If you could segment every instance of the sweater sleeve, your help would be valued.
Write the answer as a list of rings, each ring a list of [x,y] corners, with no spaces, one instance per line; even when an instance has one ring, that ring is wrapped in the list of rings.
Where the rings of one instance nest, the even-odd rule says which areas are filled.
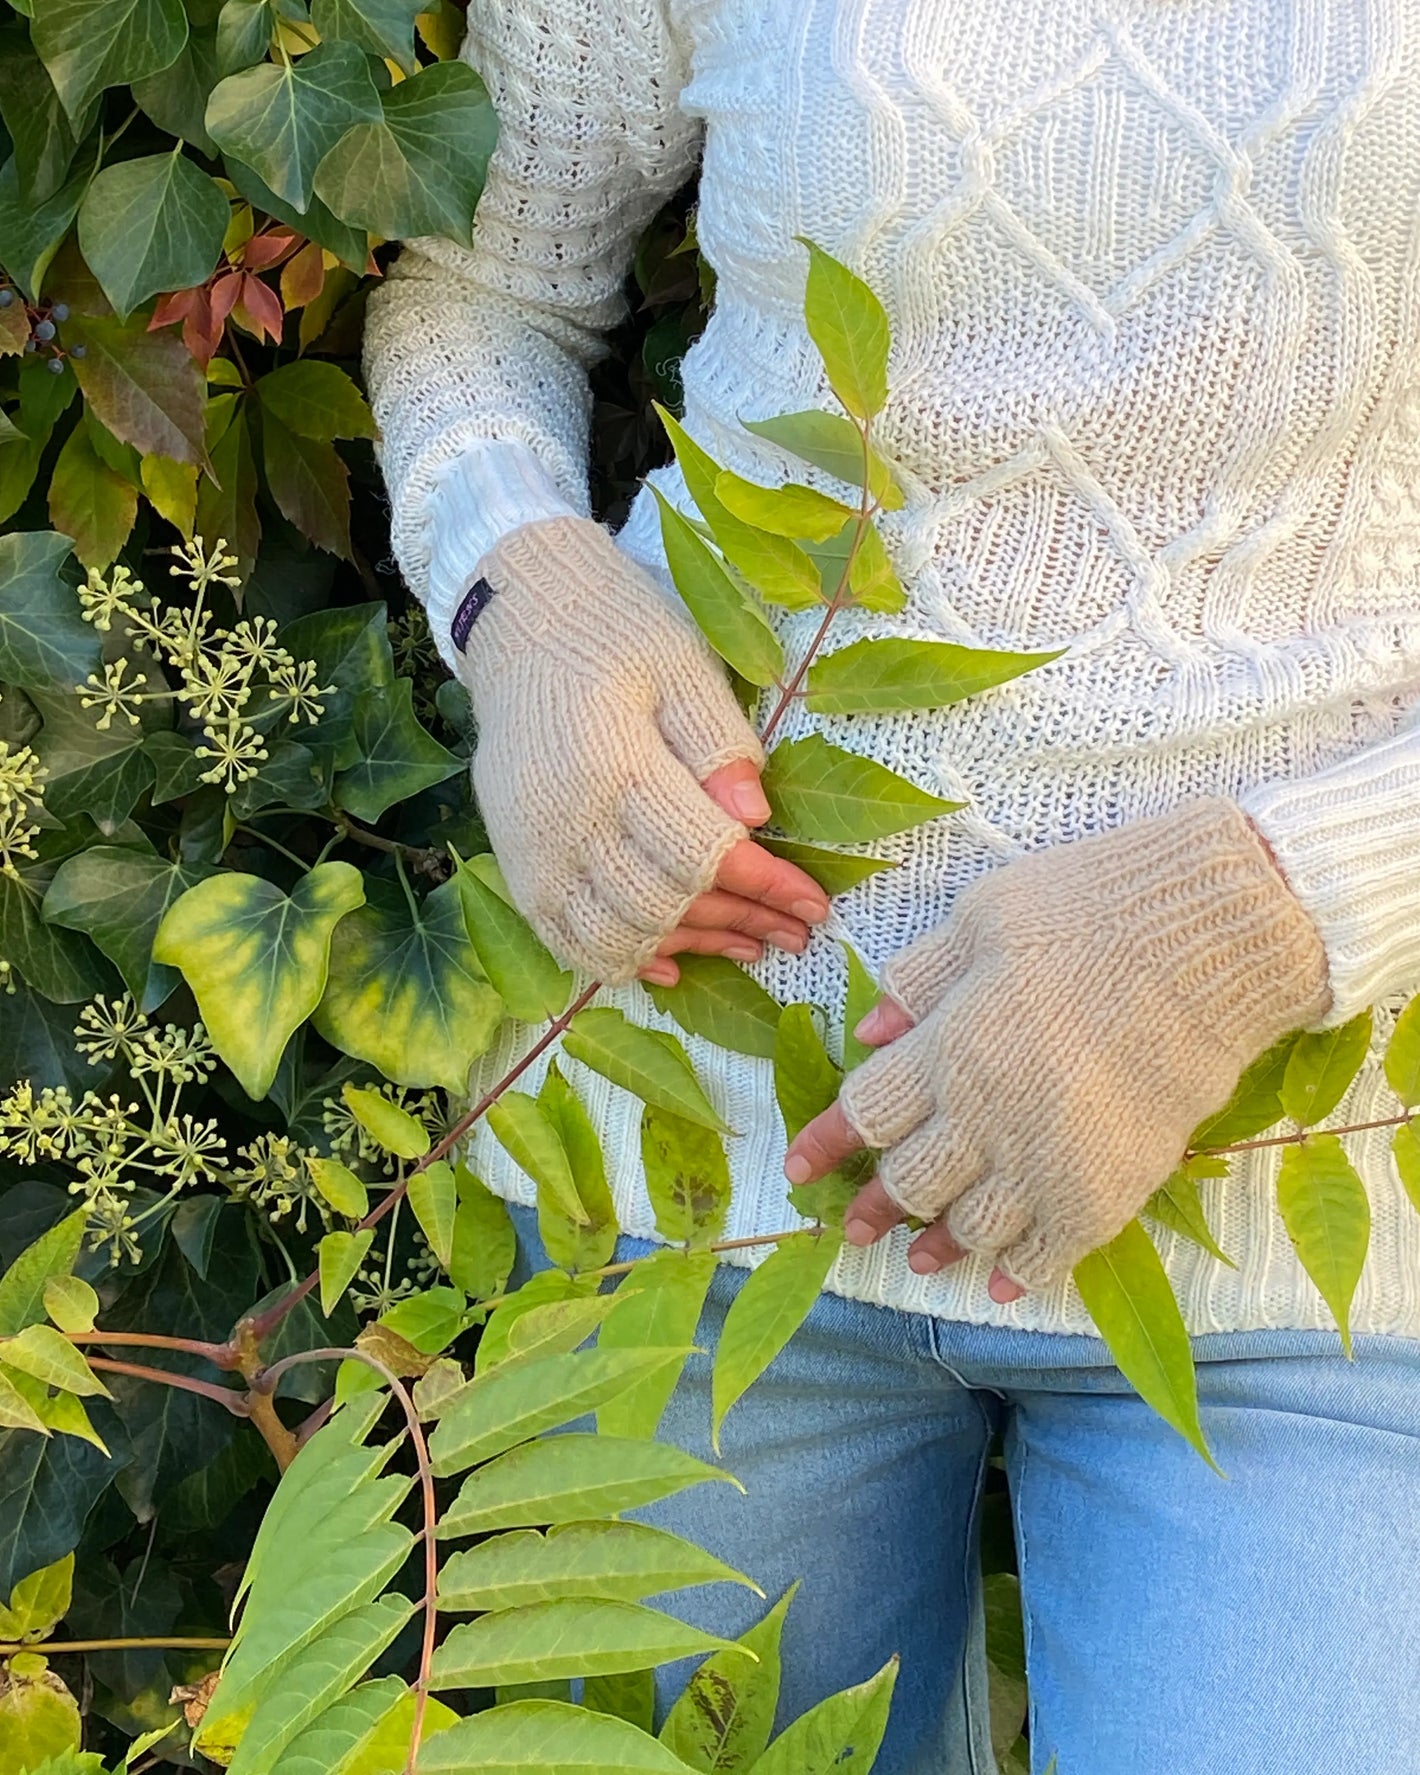
[[[623,286],[639,234],[661,203],[692,173],[699,149],[699,125],[679,111],[679,94],[689,77],[688,49],[667,12],[674,0],[472,0],[461,56],[483,75],[499,117],[500,132],[468,247],[430,236],[409,240],[368,303],[363,363],[381,439],[378,450],[390,500],[392,548],[410,587],[427,605],[436,639],[448,658],[448,619],[481,554],[505,531],[530,518],[587,510],[588,368],[604,350],[604,336],[625,314]]]
[[[1420,704],[1394,737],[1368,746],[1330,768],[1301,779],[1265,784],[1242,798],[1242,807],[1270,845],[1297,898],[1318,926],[1328,957],[1333,1003],[1325,1024],[1341,1024],[1390,993],[1420,991]]]

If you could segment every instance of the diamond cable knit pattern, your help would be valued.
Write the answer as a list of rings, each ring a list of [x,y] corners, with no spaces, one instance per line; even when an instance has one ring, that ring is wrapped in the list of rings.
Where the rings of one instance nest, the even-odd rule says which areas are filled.
[[[948,917],[963,892],[1000,865],[1216,796],[1242,805],[1326,942],[1334,1021],[1378,1000],[1376,1051],[1333,1120],[1366,1121],[1395,1111],[1378,1059],[1401,998],[1420,987],[1420,726],[1407,726],[1420,697],[1420,10],[1396,0],[730,0],[473,0],[467,56],[491,83],[505,127],[470,249],[413,241],[370,302],[367,361],[402,568],[432,609],[456,597],[535,479],[552,508],[585,513],[586,367],[620,308],[619,285],[642,222],[703,154],[698,237],[719,278],[715,314],[683,365],[687,430],[732,469],[770,483],[789,466],[739,422],[833,401],[802,323],[803,232],[854,265],[887,301],[895,338],[882,446],[900,466],[909,497],[882,529],[911,601],[900,617],[846,616],[834,637],[904,634],[984,646],[1069,649],[1050,667],[932,715],[823,719],[795,704],[780,737],[818,731],[969,807],[877,849],[898,864],[847,895],[803,956],[771,955],[755,971],[770,992],[842,1015],[842,938],[875,970]],[[1193,1329],[1328,1325],[1327,1311],[1297,1264],[1272,1200],[1276,1154],[1257,1151],[1203,1193],[1232,1272],[1168,1233],[1160,1244]],[[841,1258],[828,1285],[849,1295],[980,1322],[1088,1332],[1088,1316],[1068,1283],[1003,1308],[986,1298],[986,1260],[915,1277],[899,1236]],[[689,1040],[698,1069],[732,1128],[732,1237],[792,1224],[780,1171],[784,1145],[768,1065]],[[1373,1201],[1373,1245],[1353,1309],[1356,1329],[1420,1335],[1420,1219],[1403,1197],[1383,1130],[1349,1142]],[[650,1235],[634,1101],[577,1067],[578,1083],[606,1142],[623,1226]],[[665,581],[656,513],[641,495],[616,545]],[[484,1131],[473,1158],[502,1193],[528,1200],[531,1188]],[[637,987],[608,995],[640,1022],[666,1027]],[[815,618],[773,613],[791,657]],[[692,510],[678,471],[652,475],[667,499]],[[479,1071],[487,1083],[515,1056],[512,1041]]]

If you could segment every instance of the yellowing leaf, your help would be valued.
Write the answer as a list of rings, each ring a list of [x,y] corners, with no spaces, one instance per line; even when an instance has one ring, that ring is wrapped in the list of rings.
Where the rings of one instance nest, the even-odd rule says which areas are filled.
[[[744,428],[847,483],[860,488],[866,483],[873,500],[889,511],[899,509],[904,501],[889,465],[864,437],[859,427],[842,416],[818,408],[756,421],[742,420]]]
[[[446,1270],[451,1259],[457,1196],[454,1174],[447,1161],[439,1161],[410,1177],[407,1194],[409,1203],[437,1261]]]
[[[1420,995],[1410,1001],[1399,1016],[1387,1045],[1384,1063],[1388,1082],[1406,1108],[1420,1107]]]
[[[761,780],[778,822],[792,838],[813,841],[860,843],[888,836],[963,806],[931,794],[874,761],[834,746],[816,733],[800,739],[782,742],[771,751]]]
[[[1401,1182],[1412,1204],[1420,1211],[1420,1128],[1412,1121],[1397,1128],[1392,1140],[1392,1152]]]
[[[306,1161],[307,1167],[322,1198],[338,1213],[355,1220],[363,1219],[369,1210],[368,1192],[362,1180],[346,1166],[335,1160],[308,1155]]]
[[[895,1654],[874,1677],[826,1698],[791,1723],[755,1763],[756,1775],[866,1775],[875,1762],[885,1730],[898,1668],[898,1658]]]
[[[368,1228],[356,1233],[337,1231],[326,1234],[320,1241],[317,1250],[322,1313],[327,1317],[333,1312],[358,1272],[374,1238],[374,1228]]]
[[[727,1159],[720,1135],[714,1130],[648,1103],[642,1113],[641,1150],[649,1197],[660,1236],[675,1244],[704,1245],[714,1241],[723,1231],[731,1199],[731,1183]]]
[[[1198,1190],[1197,1177],[1202,1176],[1227,1175],[1227,1162],[1219,1160],[1193,1159],[1180,1166],[1149,1199],[1142,1211],[1160,1224],[1188,1239],[1229,1267],[1237,1267],[1217,1243],[1209,1227]]]
[[[658,1737],[690,1767],[707,1775],[731,1775],[752,1770],[769,1741],[778,1704],[782,1674],[780,1646],[785,1616],[798,1586],[797,1580],[761,1620],[741,1635],[741,1643],[756,1655],[756,1663],[720,1652],[701,1663],[670,1710]]]
[[[849,413],[863,420],[872,418],[887,402],[887,370],[891,339],[889,323],[882,303],[866,283],[811,241],[798,237],[811,254],[805,294],[805,317],[808,330],[822,358],[832,389]]]
[[[845,524],[856,521],[858,514],[841,502],[805,485],[790,483],[774,488],[762,486],[725,469],[716,479],[715,496],[730,514],[741,522],[779,536],[821,543],[838,534]]]
[[[430,1136],[423,1123],[376,1090],[347,1083],[341,1088],[344,1102],[357,1123],[387,1151],[407,1160],[417,1159],[430,1149]]]
[[[588,1224],[589,1216],[580,1199],[567,1155],[555,1125],[539,1102],[527,1094],[509,1090],[487,1111],[487,1123],[507,1152],[537,1185],[539,1198],[546,1193],[558,1211],[578,1225]]]
[[[686,1766],[655,1740],[621,1719],[564,1702],[528,1699],[496,1706],[459,1721],[421,1750],[418,1775],[468,1775],[471,1770],[497,1770],[503,1775],[522,1770],[541,1775],[687,1775]]]
[[[108,1389],[93,1372],[79,1350],[51,1325],[36,1322],[12,1337],[0,1339],[0,1366],[28,1375],[44,1384],[81,1396],[108,1396]]]
[[[755,840],[774,855],[794,863],[818,883],[831,898],[847,892],[875,874],[899,866],[891,860],[829,850],[785,839],[757,835]],[[677,963],[682,966],[686,957],[677,956]]]
[[[61,1275],[48,1278],[44,1283],[43,1296],[45,1310],[52,1321],[64,1332],[79,1333],[92,1331],[100,1305],[98,1296],[90,1284],[77,1276]]]
[[[11,1643],[46,1637],[63,1618],[71,1605],[75,1557],[71,1552],[55,1562],[32,1573],[16,1586],[9,1599],[8,1606],[0,1605],[0,1640]]]
[[[1373,1028],[1372,1012],[1367,1010],[1340,1027],[1302,1033],[1291,1050],[1280,1090],[1283,1111],[1302,1126],[1314,1126],[1330,1115],[1340,1102],[1359,1071],[1369,1051]]]
[[[507,1205],[461,1163],[454,1168],[459,1203],[455,1213],[452,1258],[447,1268],[452,1282],[470,1298],[481,1299],[500,1293],[508,1280],[516,1254],[516,1238]]]
[[[599,1349],[693,1346],[701,1312],[716,1268],[715,1254],[709,1251],[688,1252],[667,1248],[640,1260],[617,1292],[623,1303],[604,1325],[597,1340]],[[607,1435],[653,1437],[679,1377],[672,1365],[617,1393],[598,1410],[598,1429]]]
[[[4,1370],[0,1367],[0,1426],[30,1431],[46,1436],[50,1433],[43,1420],[21,1390],[17,1387]]]
[[[1371,1214],[1367,1192],[1336,1135],[1311,1135],[1301,1142],[1283,1148],[1278,1177],[1278,1206],[1299,1260],[1336,1318],[1346,1354],[1351,1355],[1350,1306],[1363,1268],[1370,1238]]]
[[[595,1270],[611,1260],[619,1230],[600,1143],[590,1116],[554,1061],[549,1066],[537,1101],[555,1131],[567,1158],[581,1213],[575,1220],[563,1215],[555,1203],[540,1193],[538,1201],[539,1233],[553,1262],[571,1270]]]
[[[196,463],[182,463],[161,455],[150,454],[142,458],[140,472],[144,493],[156,511],[185,538],[191,538],[194,529],[198,488],[198,469]]]

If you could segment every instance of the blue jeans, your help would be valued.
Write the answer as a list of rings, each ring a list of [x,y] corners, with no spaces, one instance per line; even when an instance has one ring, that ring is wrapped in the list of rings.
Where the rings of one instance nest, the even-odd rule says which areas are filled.
[[[1361,1338],[1349,1363],[1332,1335],[1265,1330],[1196,1340],[1204,1424],[1227,1480],[1219,1478],[1131,1392],[1096,1339],[994,1329],[912,1315],[824,1294],[781,1356],[728,1415],[719,1459],[748,1489],[703,1485],[638,1515],[701,1544],[756,1580],[772,1600],[802,1579],[786,1622],[779,1728],[829,1693],[867,1678],[897,1651],[902,1663],[877,1775],[992,1775],[977,1533],[986,1461],[998,1430],[1004,1438],[1024,1602],[1033,1774],[1122,1775],[1414,1775],[1420,1767],[1420,1342]],[[658,1605],[723,1637],[741,1634],[767,1606],[740,1588],[720,1584],[658,1598]],[[711,1461],[709,1359],[693,1357],[661,1423],[660,1437]],[[721,1265],[695,1341],[709,1351],[745,1271]],[[522,1272],[547,1264],[530,1211],[515,1208]],[[687,1662],[662,1673],[662,1709],[690,1676]],[[654,1249],[624,1238],[618,1259]]]

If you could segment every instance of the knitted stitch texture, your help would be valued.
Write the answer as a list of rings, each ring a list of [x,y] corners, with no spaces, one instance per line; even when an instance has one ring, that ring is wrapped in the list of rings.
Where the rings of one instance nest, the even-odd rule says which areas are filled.
[[[698,238],[718,277],[715,314],[683,365],[687,430],[730,468],[766,483],[805,476],[739,422],[833,402],[803,324],[804,233],[855,267],[886,300],[895,335],[881,445],[900,467],[908,499],[881,527],[910,600],[900,617],[843,617],[832,643],[889,633],[1067,654],[1044,669],[939,714],[817,718],[796,702],[780,737],[820,731],[968,807],[875,849],[898,865],[843,896],[801,957],[771,954],[753,971],[776,997],[843,1013],[843,939],[876,971],[1000,864],[1214,795],[1239,800],[1264,833],[1328,946],[1335,1022],[1378,1000],[1376,1053],[1332,1120],[1361,1123],[1396,1111],[1377,1058],[1402,996],[1420,987],[1420,726],[1401,730],[1420,698],[1420,16],[1409,0],[523,0],[472,0],[466,55],[488,80],[504,126],[470,249],[431,239],[409,242],[370,303],[366,353],[400,564],[421,596],[463,585],[494,537],[435,496],[441,474],[496,527],[509,477],[488,441],[525,454],[573,512],[586,512],[587,365],[623,308],[620,288],[640,227],[703,152]],[[1273,1202],[1276,1153],[1261,1150],[1202,1193],[1234,1272],[1167,1232],[1160,1245],[1192,1328],[1327,1327],[1328,1311],[1298,1266]],[[900,1235],[841,1257],[828,1286],[862,1298],[996,1324],[1089,1332],[1089,1317],[1068,1283],[1002,1307],[986,1297],[987,1261],[915,1277]],[[731,1128],[732,1237],[793,1225],[780,1170],[785,1145],[768,1064],[688,1039],[699,1072]],[[1420,1335],[1420,1229],[1379,1130],[1349,1142],[1373,1201],[1373,1245],[1354,1303],[1355,1328]],[[651,1237],[635,1100],[569,1062],[606,1145],[622,1225]],[[641,495],[617,546],[664,577],[656,511]],[[530,1200],[528,1181],[483,1132],[472,1159],[499,1192]],[[637,987],[609,996],[640,1022],[669,1029]],[[773,612],[792,659],[817,618]],[[673,504],[694,509],[673,467],[651,477]],[[478,1074],[485,1085],[519,1053],[513,1036]]]
[[[479,729],[472,778],[488,831],[517,904],[560,959],[613,982],[632,979],[695,896],[709,888],[727,851],[748,834],[698,787],[712,771],[737,758],[762,762],[762,747],[733,698],[720,664],[682,613],[673,611],[646,571],[620,553],[604,530],[587,518],[559,517],[519,526],[483,557],[482,572],[496,594],[472,627],[460,674],[470,692]]]

